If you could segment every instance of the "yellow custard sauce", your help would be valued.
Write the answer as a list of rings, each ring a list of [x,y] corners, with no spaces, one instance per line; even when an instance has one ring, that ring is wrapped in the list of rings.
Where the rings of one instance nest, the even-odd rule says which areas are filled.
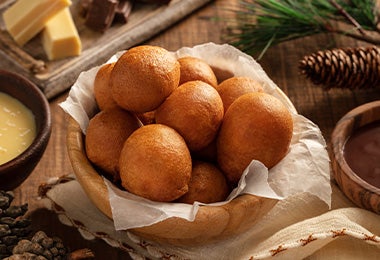
[[[12,160],[28,148],[33,141],[36,135],[36,126],[33,113],[24,105],[21,102],[7,94],[0,92],[0,165]]]

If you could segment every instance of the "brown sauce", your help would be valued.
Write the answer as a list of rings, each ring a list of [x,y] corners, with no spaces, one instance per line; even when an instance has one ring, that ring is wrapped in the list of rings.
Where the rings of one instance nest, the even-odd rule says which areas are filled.
[[[351,137],[349,137],[345,145],[344,150],[344,156],[347,163],[352,170],[361,178],[368,183],[376,187],[380,188],[380,121],[376,121],[373,123],[371,123],[356,130]]]

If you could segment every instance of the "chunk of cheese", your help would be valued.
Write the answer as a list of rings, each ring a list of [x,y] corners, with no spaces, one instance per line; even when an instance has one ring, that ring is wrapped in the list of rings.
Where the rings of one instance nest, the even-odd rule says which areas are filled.
[[[67,57],[80,55],[81,51],[81,41],[76,27],[73,21],[69,8],[65,8],[47,22],[44,29],[42,33],[42,43],[46,54],[49,60],[54,60],[63,58]]]
[[[6,28],[10,34],[19,45],[22,46],[37,34],[43,29],[47,21],[64,8],[71,4],[71,0],[19,0],[9,8],[3,13],[3,18]]]

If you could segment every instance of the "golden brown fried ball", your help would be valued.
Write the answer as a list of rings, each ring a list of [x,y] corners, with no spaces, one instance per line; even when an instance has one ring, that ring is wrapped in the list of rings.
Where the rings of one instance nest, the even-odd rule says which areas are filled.
[[[112,70],[115,63],[109,63],[101,66],[98,71],[95,77],[94,84],[94,96],[100,110],[103,110],[117,106],[117,105],[112,96],[110,84],[109,85],[110,75]]]
[[[90,121],[87,130],[85,138],[85,147],[88,159],[93,163],[100,168],[107,174],[113,177],[114,181],[119,179],[119,157],[124,141],[128,138],[130,134],[141,126],[141,124],[135,116],[129,112],[117,107],[104,110],[95,115]]]
[[[156,111],[156,122],[167,125],[175,129],[182,135],[191,151],[197,151],[207,146],[215,137],[223,118],[223,103],[217,91],[210,85],[201,81],[189,81],[178,87],[165,101]]]
[[[119,163],[120,165],[120,174],[122,186],[127,190],[132,193],[154,201],[168,202],[177,199],[188,191],[188,184],[191,178],[192,164],[190,153],[183,138],[173,129],[167,126],[159,124],[152,124],[143,126],[134,132],[126,141],[122,150]]]
[[[177,59],[180,64],[180,72],[181,70],[180,79],[180,85],[186,82],[190,81],[199,80],[207,83],[214,87],[218,85],[217,79],[211,67],[203,60],[199,58],[188,56]]]
[[[256,92],[246,94],[238,98],[229,108],[226,113],[217,140],[217,151],[218,163],[221,169],[226,175],[228,180],[232,183],[236,184],[239,180],[244,170],[253,159],[261,161],[268,169],[277,164],[287,153],[290,145],[293,131],[293,122],[291,114],[281,101],[275,97],[265,93]]]
[[[180,76],[180,66],[177,60],[172,53],[163,48],[156,46],[143,45],[132,48],[123,54],[116,63],[111,73],[110,81],[113,98],[119,106],[130,111],[141,113],[152,111],[156,109],[174,89],[178,87]]]
[[[224,105],[224,111],[226,112],[230,105],[239,97],[245,94],[253,92],[264,92],[262,85],[257,81],[251,78],[247,77],[232,77],[225,80],[218,85],[216,89],[221,97]]]
[[[229,193],[229,188],[225,177],[223,173],[213,164],[205,162],[199,161],[194,161],[193,164],[192,176],[189,185],[189,191],[184,195],[178,199],[178,202],[192,204],[196,201],[204,203],[211,203],[223,201],[226,199]]]
[[[140,113],[136,113],[137,116],[142,123],[144,125],[151,124],[155,123],[155,111],[149,111],[151,112]]]

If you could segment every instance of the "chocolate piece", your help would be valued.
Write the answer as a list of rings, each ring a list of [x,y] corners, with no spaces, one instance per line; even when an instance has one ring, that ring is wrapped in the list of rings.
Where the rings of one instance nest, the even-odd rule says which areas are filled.
[[[86,17],[85,24],[85,25],[94,30],[97,31],[103,32],[107,30],[111,25],[114,19],[116,7],[117,7],[118,1],[116,0],[92,0],[91,6],[90,4]]]
[[[80,5],[79,14],[86,19],[85,21],[85,25],[94,30],[103,32],[109,28],[114,22],[119,23],[127,23],[127,21],[132,9],[134,0],[82,0]]]
[[[83,17],[86,17],[89,9],[92,2],[92,0],[81,0],[79,7],[79,15]]]
[[[127,23],[129,15],[130,15],[133,5],[133,0],[120,0],[116,8],[115,13],[114,22],[125,23]]]

